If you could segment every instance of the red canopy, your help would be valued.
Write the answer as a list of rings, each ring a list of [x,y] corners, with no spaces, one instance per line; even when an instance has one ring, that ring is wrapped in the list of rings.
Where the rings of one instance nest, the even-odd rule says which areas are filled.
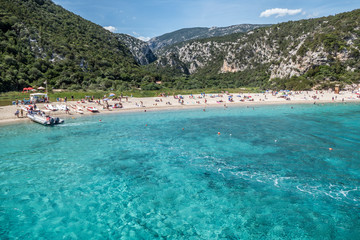
[[[33,88],[31,87],[27,87],[29,88],[23,88],[23,91],[21,92],[33,90]]]

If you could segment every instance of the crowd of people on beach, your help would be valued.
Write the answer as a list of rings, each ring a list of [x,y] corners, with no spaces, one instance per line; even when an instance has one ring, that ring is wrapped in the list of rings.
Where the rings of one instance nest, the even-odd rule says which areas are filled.
[[[360,90],[351,91],[335,92],[331,90],[307,91],[267,91],[260,93],[230,93],[225,91],[218,93],[205,93],[185,95],[181,95],[165,93],[160,93],[157,97],[143,98],[135,98],[131,95],[130,97],[122,94],[115,96],[115,94],[104,95],[102,98],[96,98],[93,96],[84,96],[84,98],[77,100],[72,95],[70,101],[65,97],[57,99],[57,102],[66,104],[65,109],[65,114],[74,114],[79,113],[78,108],[86,110],[92,104],[102,107],[99,109],[111,111],[119,109],[126,109],[128,110],[140,108],[151,108],[185,106],[203,106],[218,105],[222,104],[225,108],[229,106],[226,104],[257,103],[261,104],[270,103],[276,103],[295,102],[302,103],[331,102],[360,101]],[[21,101],[16,100],[14,105],[16,105],[15,113],[15,117],[20,118],[26,116],[27,111],[32,111],[37,108],[36,102],[31,104],[25,99]],[[40,107],[46,107],[49,101],[44,99],[44,102],[39,103]],[[62,113],[53,113],[57,115]],[[71,108],[67,108],[68,104]]]

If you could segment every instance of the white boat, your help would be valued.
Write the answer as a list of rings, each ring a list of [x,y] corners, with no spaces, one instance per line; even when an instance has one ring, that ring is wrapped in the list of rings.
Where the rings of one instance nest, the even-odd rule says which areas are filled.
[[[84,112],[82,108],[80,107],[82,106],[76,106],[76,112],[80,114],[83,114]]]
[[[41,111],[37,108],[36,108],[32,105],[24,105],[20,107],[22,108],[21,109],[26,112],[38,112]]]
[[[45,107],[47,109],[52,111],[56,111],[59,109],[55,106],[50,104],[46,104]]]
[[[62,111],[68,111],[69,109],[66,105],[62,104],[62,105],[57,104],[56,106],[57,108],[58,109]]]
[[[94,107],[87,107],[87,110],[94,113],[99,112],[98,109],[97,109]]]
[[[55,118],[48,116],[37,114],[27,114],[27,117],[33,121],[39,123],[43,125],[51,125],[64,123],[64,120],[57,117]]]
[[[28,108],[25,106],[21,106],[21,108],[24,112],[28,112]]]

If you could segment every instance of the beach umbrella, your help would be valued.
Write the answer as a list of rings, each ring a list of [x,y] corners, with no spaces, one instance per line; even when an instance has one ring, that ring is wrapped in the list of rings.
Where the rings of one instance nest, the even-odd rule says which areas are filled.
[[[115,96],[115,94],[114,93],[110,93],[109,96],[110,97]]]
[[[45,88],[43,87],[39,87],[36,89],[41,90],[45,90]]]
[[[103,101],[109,101],[111,99],[107,98],[104,98]]]

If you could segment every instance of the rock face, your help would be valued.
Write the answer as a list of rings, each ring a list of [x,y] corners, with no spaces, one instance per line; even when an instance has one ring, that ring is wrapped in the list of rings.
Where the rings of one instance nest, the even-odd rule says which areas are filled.
[[[149,64],[153,62],[157,59],[147,43],[136,38],[125,34],[116,34],[119,40],[125,44],[127,46],[137,62],[141,65],[145,65]]]
[[[182,29],[169,33],[150,39],[149,44],[150,48],[156,51],[160,49],[171,45],[190,40],[197,39],[201,39],[220,36],[223,36],[235,33],[246,32],[260,27],[269,26],[264,24],[242,24],[238,25],[235,25],[227,27],[223,27],[201,28],[200,27],[194,28],[188,28]]]
[[[166,66],[168,64],[181,63],[181,65],[186,67],[183,72],[195,73],[204,68],[209,69],[216,68],[219,74],[231,72],[232,73],[247,70],[256,69],[260,66],[267,64],[270,78],[290,78],[293,76],[300,76],[316,66],[328,65],[337,61],[346,64],[350,65],[346,68],[352,71],[360,70],[358,62],[360,54],[360,39],[359,22],[360,10],[354,10],[354,11],[324,18],[314,19],[283,23],[268,27],[258,28],[246,33],[239,33],[221,37],[199,40],[193,40],[162,49],[159,53],[159,58],[161,58],[161,64],[157,60],[156,65]]]

